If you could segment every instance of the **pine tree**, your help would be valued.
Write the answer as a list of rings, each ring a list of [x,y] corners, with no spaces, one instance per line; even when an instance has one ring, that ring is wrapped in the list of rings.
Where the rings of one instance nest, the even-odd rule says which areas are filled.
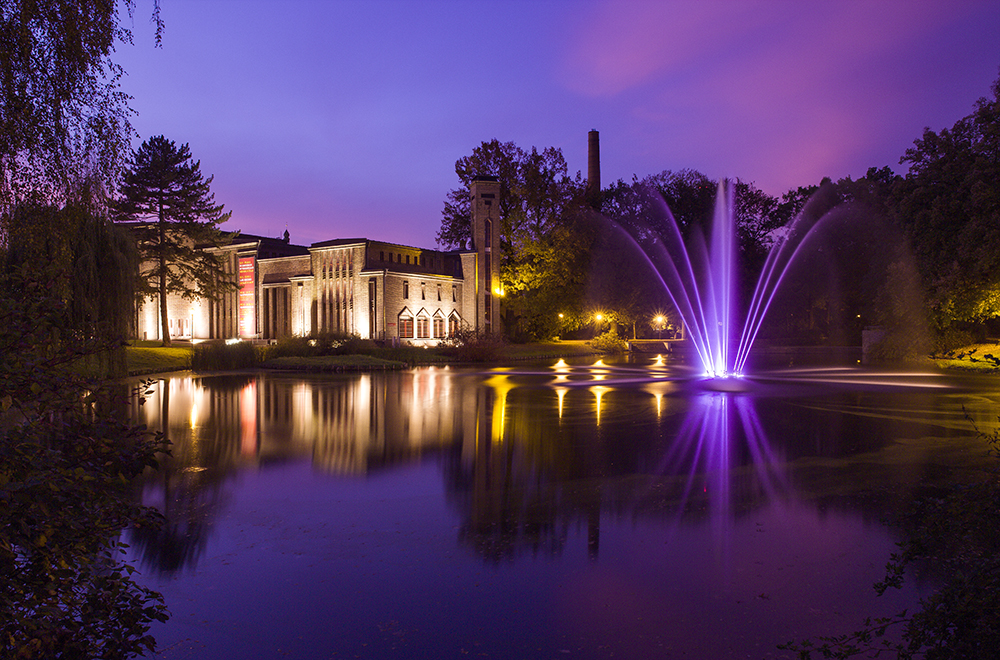
[[[170,345],[167,305],[168,294],[177,294],[187,299],[204,298],[216,299],[221,294],[234,289],[236,285],[226,273],[219,253],[204,249],[226,244],[232,238],[217,227],[232,215],[216,203],[209,187],[214,177],[202,178],[199,161],[193,161],[188,144],[178,145],[161,135],[147,139],[132,155],[121,189],[122,196],[116,205],[121,219],[131,221],[142,263],[140,270],[140,294],[147,298],[159,298],[162,345]]]

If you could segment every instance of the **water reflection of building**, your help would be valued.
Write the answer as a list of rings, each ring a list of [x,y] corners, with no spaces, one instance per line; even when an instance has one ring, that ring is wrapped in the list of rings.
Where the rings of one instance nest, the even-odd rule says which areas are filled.
[[[227,470],[248,463],[264,463],[311,456],[314,465],[333,472],[358,474],[410,458],[424,451],[455,443],[461,432],[463,403],[451,377],[446,371],[431,368],[391,374],[377,373],[305,379],[264,374],[160,379],[144,406],[136,408],[136,415],[152,429],[163,431],[172,444],[172,462],[183,467]]]
[[[337,239],[300,246],[289,243],[287,232],[284,239],[238,234],[229,245],[216,249],[228,276],[238,288],[217,300],[188,300],[176,295],[167,295],[168,331],[172,337],[188,339],[241,338],[273,339],[329,333],[354,334],[366,339],[407,341],[419,345],[434,344],[463,328],[492,333],[498,316],[499,260],[494,250],[499,244],[499,184],[495,178],[481,177],[471,182],[472,244],[471,250],[437,251],[366,239]],[[160,339],[159,303],[148,299],[138,307],[137,338]]]

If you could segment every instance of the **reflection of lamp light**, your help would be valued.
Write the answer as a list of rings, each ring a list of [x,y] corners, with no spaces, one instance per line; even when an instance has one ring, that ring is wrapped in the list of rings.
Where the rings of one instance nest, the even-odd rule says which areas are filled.
[[[599,427],[601,421],[602,399],[604,393],[612,390],[610,388],[602,386],[597,386],[592,388],[594,394],[596,399],[596,423]]]

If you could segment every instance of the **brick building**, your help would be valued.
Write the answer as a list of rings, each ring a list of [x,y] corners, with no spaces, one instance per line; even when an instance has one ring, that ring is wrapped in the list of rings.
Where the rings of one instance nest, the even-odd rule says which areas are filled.
[[[331,332],[355,334],[363,338],[431,345],[463,328],[487,332],[498,332],[499,255],[494,251],[499,245],[499,184],[494,177],[479,177],[471,183],[472,249],[451,251],[432,250],[361,238],[335,239],[304,246],[289,243],[287,231],[284,239],[239,234],[227,247],[215,248],[222,253],[226,272],[239,288],[217,300],[205,299],[187,300],[175,295],[168,296],[169,333],[176,339],[275,339]],[[160,339],[159,306],[155,299],[148,299],[139,307],[136,328],[139,339]]]

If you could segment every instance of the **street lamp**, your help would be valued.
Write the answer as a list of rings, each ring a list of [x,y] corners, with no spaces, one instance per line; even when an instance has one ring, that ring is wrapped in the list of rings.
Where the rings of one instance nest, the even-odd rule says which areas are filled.
[[[664,328],[666,318],[662,315],[658,315],[654,318],[654,322],[658,331],[658,338],[662,340],[662,332]]]

